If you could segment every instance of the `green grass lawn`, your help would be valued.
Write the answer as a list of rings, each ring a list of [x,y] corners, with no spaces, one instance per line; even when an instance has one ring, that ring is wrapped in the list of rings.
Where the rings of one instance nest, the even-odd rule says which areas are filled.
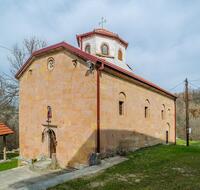
[[[192,142],[190,147],[183,146],[184,144],[182,140],[178,140],[177,145],[168,145],[170,146],[163,145],[147,148],[137,151],[128,155],[129,160],[126,161],[120,164],[108,169],[101,173],[92,176],[80,178],[75,180],[70,181],[49,189],[54,190],[62,190],[66,189],[73,190],[93,190],[91,189],[100,190],[200,190],[200,142]]]
[[[190,141],[189,144],[191,146],[195,146],[200,148],[200,141]],[[186,145],[186,141],[181,139],[178,139],[177,141],[177,145]]]
[[[9,160],[6,162],[0,163],[0,171],[2,171],[14,168],[18,166],[18,159],[16,158],[18,155],[18,153],[9,153],[8,152],[7,157]]]

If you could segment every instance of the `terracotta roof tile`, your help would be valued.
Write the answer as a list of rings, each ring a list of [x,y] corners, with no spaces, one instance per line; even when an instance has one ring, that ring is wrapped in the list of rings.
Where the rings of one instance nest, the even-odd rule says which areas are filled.
[[[0,123],[0,136],[4,135],[13,134],[14,132],[14,131],[4,124],[2,123]]]
[[[97,35],[107,36],[108,37],[113,38],[119,41],[127,48],[128,46],[128,42],[127,42],[120,37],[119,36],[118,34],[114,33],[102,28],[97,28],[99,29],[94,29],[93,31],[81,34],[76,36],[77,38],[78,45],[80,46],[80,42],[82,39],[83,38],[91,36],[96,34]]]
[[[158,86],[151,82],[146,80],[139,76],[138,76],[131,72],[121,68],[120,67],[113,64],[102,59],[87,53],[65,42],[61,42],[61,43],[56,44],[42,49],[35,52],[32,55],[27,61],[21,68],[17,73],[15,77],[18,79],[20,78],[29,66],[31,64],[31,60],[35,57],[43,54],[47,52],[48,51],[50,51],[62,48],[67,50],[68,51],[85,60],[89,60],[95,63],[98,62],[102,62],[105,66],[110,67],[110,68],[119,72],[136,80],[147,85],[156,89],[174,98],[176,98],[177,97],[173,94]]]

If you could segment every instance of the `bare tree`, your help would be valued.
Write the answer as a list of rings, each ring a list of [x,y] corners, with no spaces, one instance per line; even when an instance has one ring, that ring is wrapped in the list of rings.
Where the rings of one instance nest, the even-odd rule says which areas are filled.
[[[11,140],[9,144],[10,148],[17,148],[18,146],[18,99],[19,87],[18,80],[15,79],[15,76],[18,71],[33,52],[46,46],[48,44],[43,40],[41,40],[35,37],[32,37],[28,39],[24,39],[21,45],[17,44],[13,47],[9,56],[8,55],[8,60],[10,64],[10,74],[8,74],[0,75],[0,122],[3,122],[12,128],[15,132],[15,134],[10,137],[8,137],[8,140]],[[1,149],[1,142],[0,144],[0,151]]]
[[[42,48],[46,47],[47,45],[46,41],[39,39],[35,38],[37,37],[33,37],[29,39],[24,39],[24,45],[26,50],[29,55],[30,55],[35,51]]]
[[[14,45],[13,50],[12,48],[11,53],[8,57],[8,60],[10,64],[10,75],[6,74],[5,73],[1,80],[5,82],[2,83],[7,87],[4,89],[4,94],[3,99],[4,100],[0,101],[0,107],[3,103],[3,105],[11,104],[9,103],[13,103],[15,104],[17,102],[19,89],[18,84],[18,80],[14,79],[16,74],[28,58],[29,57],[30,57],[33,52],[39,49],[46,47],[47,44],[46,41],[38,39],[35,36],[28,39],[24,39],[21,46],[18,44]]]
[[[3,107],[5,107],[12,104],[12,105],[16,105],[17,102],[19,89],[18,84],[18,80],[14,79],[16,74],[28,58],[29,57],[30,57],[33,52],[44,47],[47,45],[46,41],[38,39],[35,36],[28,39],[24,39],[21,45],[17,44],[10,50],[11,54],[8,56],[8,60],[10,64],[10,74],[5,74],[2,76],[0,76],[0,108],[2,111]]]
[[[46,47],[47,45],[46,41],[42,40],[39,39],[35,37],[31,37],[30,39],[24,39],[23,42],[22,46],[20,46],[17,44],[14,46],[11,54],[8,58],[8,59],[10,63],[10,72],[14,77],[17,72],[22,66],[31,54],[35,51],[42,48]]]

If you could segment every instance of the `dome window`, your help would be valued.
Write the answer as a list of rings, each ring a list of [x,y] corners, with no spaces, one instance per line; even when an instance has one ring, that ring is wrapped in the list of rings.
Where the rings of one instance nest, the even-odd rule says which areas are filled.
[[[118,52],[118,60],[122,61],[123,59],[123,54],[121,49],[119,49]]]
[[[109,55],[109,46],[108,45],[104,43],[104,44],[101,45],[101,51],[102,55]]]
[[[85,52],[90,54],[91,52],[91,48],[90,44],[87,44],[85,47]]]

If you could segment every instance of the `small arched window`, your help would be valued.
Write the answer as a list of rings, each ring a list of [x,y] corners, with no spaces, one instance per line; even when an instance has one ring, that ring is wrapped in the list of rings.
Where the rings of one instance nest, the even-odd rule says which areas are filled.
[[[121,92],[119,94],[119,115],[125,115],[125,101],[126,97],[125,93]]]
[[[162,120],[166,119],[165,118],[165,105],[164,104],[162,105],[161,116]]]
[[[123,54],[121,49],[119,49],[118,52],[118,60],[122,61],[123,59]]]
[[[150,116],[150,101],[147,99],[146,98],[145,105],[144,114],[145,118],[149,118]]]
[[[85,47],[85,52],[90,54],[91,52],[91,48],[90,44],[87,44]]]
[[[103,43],[101,46],[101,53],[104,55],[109,55],[109,46],[107,44]]]
[[[169,117],[171,113],[171,109],[169,107],[167,111],[168,112],[167,114]]]

